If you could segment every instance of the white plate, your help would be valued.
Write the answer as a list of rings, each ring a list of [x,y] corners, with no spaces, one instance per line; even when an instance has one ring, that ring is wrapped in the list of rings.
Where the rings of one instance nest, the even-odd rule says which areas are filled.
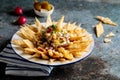
[[[70,61],[70,60],[64,62],[58,61],[53,62],[51,63],[47,60],[38,59],[34,58],[31,58],[31,55],[25,54],[24,55],[23,51],[17,48],[16,45],[12,44],[12,41],[11,44],[13,49],[16,53],[17,54],[23,58],[29,61],[33,62],[44,65],[57,66],[69,64],[77,62],[82,60],[90,55],[94,47],[94,40],[92,36],[91,35],[91,39],[93,40],[92,44],[91,42],[88,47],[86,48],[88,48],[88,52],[85,52],[82,56],[78,58],[74,58],[74,59]],[[11,41],[15,39],[21,39],[21,37],[16,33],[20,32],[18,30],[13,36],[11,40]],[[45,25],[45,23],[40,23],[43,25]],[[89,34],[89,33],[88,32],[88,34]]]

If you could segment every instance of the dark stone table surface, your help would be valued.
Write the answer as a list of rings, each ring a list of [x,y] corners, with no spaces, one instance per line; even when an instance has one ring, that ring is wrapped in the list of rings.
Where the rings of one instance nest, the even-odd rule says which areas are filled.
[[[55,9],[52,15],[52,20],[58,20],[63,14],[65,17],[65,22],[69,21],[72,22],[76,21],[78,25],[80,22],[82,25],[81,27],[85,28],[89,33],[93,34],[94,39],[95,41],[95,45],[94,49],[89,57],[80,62],[78,62],[74,64],[64,66],[56,67],[55,67],[49,77],[29,77],[13,76],[9,76],[4,74],[5,65],[7,64],[1,63],[0,64],[0,80],[48,80],[120,80],[120,45],[119,47],[120,41],[120,1],[118,0],[49,0],[49,2],[55,6]],[[47,19],[44,17],[39,17],[34,14],[33,9],[33,4],[34,0],[1,0],[0,3],[0,51],[2,51],[2,50],[9,41],[14,33],[19,29],[19,25],[15,25],[11,23],[19,17],[15,15],[14,15],[13,11],[15,7],[20,6],[22,7],[24,12],[24,17],[25,15],[27,19],[27,23],[32,24],[34,23],[34,18],[37,17],[42,22],[43,22]],[[97,38],[95,34],[94,28],[95,26],[98,22],[94,17],[98,15],[108,17],[112,20],[118,24],[118,26],[114,27],[110,25],[104,24],[103,24],[105,32],[104,33],[101,37]],[[112,42],[110,43],[104,43],[104,41],[105,35],[109,33],[109,32],[113,32],[116,36],[112,37]]]

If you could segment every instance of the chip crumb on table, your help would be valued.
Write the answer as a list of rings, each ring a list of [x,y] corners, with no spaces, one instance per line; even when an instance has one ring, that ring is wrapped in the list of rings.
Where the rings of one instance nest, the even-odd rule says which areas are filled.
[[[111,43],[112,42],[111,38],[104,38],[104,42],[107,43]]]
[[[110,39],[116,35],[112,32],[111,32],[109,33],[105,36],[104,41],[106,43],[111,43],[113,41]]]

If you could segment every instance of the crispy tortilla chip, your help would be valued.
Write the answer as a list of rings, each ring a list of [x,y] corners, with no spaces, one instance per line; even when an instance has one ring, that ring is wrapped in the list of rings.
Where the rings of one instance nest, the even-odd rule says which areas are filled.
[[[106,24],[109,24],[113,26],[117,26],[117,23],[114,22],[109,18],[108,17],[96,16],[96,20],[97,19],[101,21]]]
[[[35,32],[33,31],[28,27],[22,27],[18,33],[18,36],[19,34],[22,38],[27,39],[31,41],[34,41],[35,39]]]
[[[46,27],[50,26],[51,25],[52,25],[51,15],[48,15],[46,22]]]
[[[76,27],[76,22],[73,22],[72,24],[68,26],[67,30],[74,30]]]
[[[62,16],[58,21],[56,25],[57,26],[56,29],[57,31],[61,31],[64,19],[64,16]]]
[[[97,37],[99,37],[104,33],[104,29],[102,25],[102,22],[99,22],[96,26],[96,33]]]
[[[67,29],[66,30],[69,28],[70,24],[70,22],[66,23],[63,27],[63,29]]]
[[[34,48],[24,48],[24,53],[30,54],[34,54],[36,51],[36,49]]]
[[[23,48],[23,47],[27,47],[26,46],[23,40],[21,39],[18,40],[17,38],[16,40],[12,40],[12,44],[13,42],[14,44]]]
[[[27,39],[23,39],[23,41],[28,48],[34,48],[34,47],[33,43],[29,40]]]
[[[39,33],[40,33],[42,25],[41,24],[39,20],[37,19],[39,18],[35,18],[35,27],[37,27],[38,34]]]

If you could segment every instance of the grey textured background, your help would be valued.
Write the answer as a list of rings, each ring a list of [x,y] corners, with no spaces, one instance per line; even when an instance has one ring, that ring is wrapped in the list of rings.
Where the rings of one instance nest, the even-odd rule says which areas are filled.
[[[51,74],[50,77],[42,77],[34,78],[18,77],[6,76],[6,79],[11,80],[18,80],[20,79],[25,80],[30,79],[30,80],[34,79],[45,80],[120,80],[120,45],[119,47],[120,41],[120,26],[114,27],[110,26],[112,25],[103,24],[105,32],[104,33],[100,38],[96,38],[95,31],[94,33],[94,28],[95,26],[98,22],[94,17],[98,15],[105,16],[103,17],[108,17],[119,25],[120,25],[120,0],[49,0],[49,2],[55,6],[55,10],[52,15],[52,19],[54,20],[58,20],[63,14],[65,17],[65,22],[69,21],[72,22],[76,21],[78,23],[76,24],[82,23],[82,27],[86,29],[89,33],[93,34],[93,35],[95,42],[95,47],[91,55],[86,59],[80,62],[73,64],[69,66],[64,66],[55,68]],[[11,38],[14,33],[19,29],[19,25],[15,25],[11,23],[19,17],[17,16],[15,16],[13,12],[16,6],[20,6],[22,7],[24,12],[24,17],[25,15],[27,19],[27,23],[32,24],[33,24],[34,19],[35,15],[41,22],[45,22],[46,18],[36,16],[33,11],[33,0],[1,0],[0,5],[1,5],[0,10],[0,36],[2,36],[2,38],[0,38],[0,49],[1,51],[4,47],[6,42],[8,42]],[[108,32],[112,32],[115,33],[115,37],[112,38],[112,43],[104,43],[103,40],[106,34],[110,33]],[[40,1],[42,0],[38,0]]]

